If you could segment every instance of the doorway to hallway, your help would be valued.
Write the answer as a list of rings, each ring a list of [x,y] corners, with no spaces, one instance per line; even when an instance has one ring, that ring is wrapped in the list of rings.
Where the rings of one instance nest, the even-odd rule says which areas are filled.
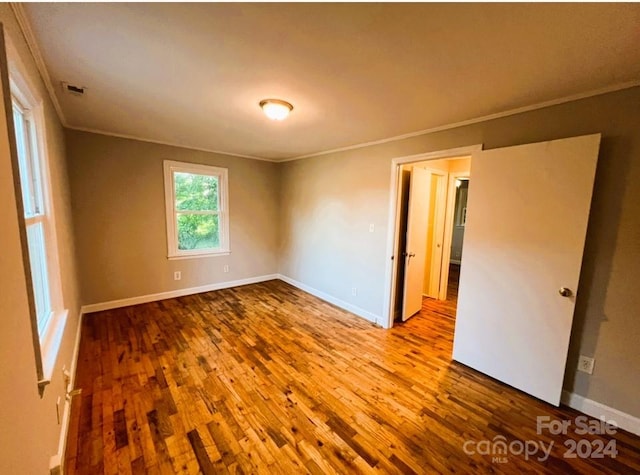
[[[470,156],[463,156],[405,164],[400,167],[398,231],[400,237],[397,250],[398,255],[395,321],[405,321],[419,313],[423,306],[423,299],[431,299],[437,302],[447,302],[449,285],[453,285],[456,296],[462,256],[466,210],[466,200],[469,186]]]

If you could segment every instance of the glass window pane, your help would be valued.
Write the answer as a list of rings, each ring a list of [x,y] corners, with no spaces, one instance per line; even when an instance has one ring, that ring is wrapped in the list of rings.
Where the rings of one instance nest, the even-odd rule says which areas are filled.
[[[216,214],[185,214],[179,213],[177,216],[178,240],[178,249],[183,250],[206,249],[220,248],[219,216]]]
[[[39,333],[42,334],[51,313],[51,307],[48,280],[46,255],[43,225],[41,221],[27,226],[27,238],[34,296]]]
[[[181,211],[218,211],[218,177],[216,176],[195,174],[179,172],[175,172],[174,175],[176,210]]]
[[[25,141],[27,153],[27,158],[31,175],[31,189],[34,215],[44,215],[44,208],[42,202],[42,187],[40,179],[41,178],[40,174],[38,150],[36,140],[35,141],[36,134],[34,124],[29,115],[27,114],[24,121],[25,137]]]
[[[18,156],[20,177],[24,211],[26,217],[34,216],[36,212],[33,197],[33,184],[31,164],[28,155],[28,150],[26,140],[25,120],[22,112],[15,107],[13,109],[13,116],[15,129],[17,152]]]

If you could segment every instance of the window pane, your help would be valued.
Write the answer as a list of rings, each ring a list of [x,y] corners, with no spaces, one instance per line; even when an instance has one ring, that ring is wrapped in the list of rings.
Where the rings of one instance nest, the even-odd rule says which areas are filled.
[[[189,173],[175,172],[174,175],[176,210],[181,211],[218,211],[218,176],[193,174]]]
[[[25,133],[25,141],[27,153],[27,158],[31,172],[31,187],[34,215],[44,215],[44,208],[42,202],[43,191],[41,181],[40,168],[37,144],[35,139],[36,135],[34,124],[29,114],[26,114],[24,123]]]
[[[23,200],[24,212],[26,217],[34,216],[36,214],[33,185],[33,171],[31,165],[31,161],[28,155],[28,145],[26,139],[26,126],[23,113],[15,107],[13,109],[13,116],[15,129],[17,150],[19,165],[21,188]]]
[[[47,267],[43,226],[42,222],[38,222],[27,226],[27,238],[34,296],[39,333],[42,334],[51,313],[51,307],[48,280]]]
[[[178,249],[183,250],[206,249],[220,248],[219,217],[217,214],[183,214],[181,213],[177,215],[178,239]]]

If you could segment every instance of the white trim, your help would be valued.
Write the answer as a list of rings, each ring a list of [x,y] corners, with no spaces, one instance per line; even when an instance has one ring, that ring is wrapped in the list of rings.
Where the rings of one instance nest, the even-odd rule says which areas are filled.
[[[25,72],[26,68],[11,38],[6,36],[6,45],[12,103],[18,101],[30,128],[29,153],[38,170],[32,171],[38,182],[37,189],[43,209],[39,210],[41,214],[34,218],[25,218],[25,225],[29,225],[31,221],[36,220],[42,223],[46,268],[45,277],[51,314],[44,327],[40,329],[40,321],[36,322],[38,345],[39,343],[41,365],[39,369],[42,373],[38,375],[41,388],[51,380],[65,330],[69,311],[64,308],[61,279],[56,221],[47,136],[47,125],[44,109],[44,98]],[[22,13],[21,6],[11,5],[16,8]],[[16,19],[20,20],[19,12]]]
[[[399,248],[400,241],[399,222],[394,222],[394,226],[398,228],[397,232],[393,233],[388,232],[388,236],[391,236],[393,240],[389,256],[389,260],[387,260],[387,266],[391,266],[392,275],[390,287],[395,290],[399,284],[396,282],[397,278],[397,260],[405,257],[400,255],[402,251]],[[392,189],[396,189],[396,200],[394,201],[391,194],[389,199],[390,213],[394,211],[394,216],[399,216],[402,204],[400,198],[401,191],[403,186],[401,169],[400,167],[392,168],[391,178],[392,182]],[[402,308],[402,303],[400,303],[400,308],[395,308],[396,295],[394,291],[389,302],[390,310],[393,314],[392,318],[382,322],[382,326],[388,329],[396,319],[401,318]],[[383,304],[383,316],[386,303],[386,300]],[[386,266],[385,272],[389,269]],[[396,251],[399,254],[396,256]]]
[[[50,472],[54,474],[53,470],[58,469],[60,474],[65,473],[64,469],[68,432],[70,424],[71,404],[73,400],[66,396],[75,388],[76,375],[79,353],[82,326],[84,314],[78,310],[78,321],[74,345],[71,362],[69,383],[65,390],[64,412],[62,417],[58,448],[58,452],[50,460]]]
[[[394,315],[393,303],[395,296],[395,274],[398,260],[395,255],[395,248],[397,244],[397,237],[399,232],[397,216],[398,210],[399,173],[400,165],[428,160],[461,157],[469,156],[483,148],[482,143],[468,146],[439,151],[435,151],[396,158],[392,159],[390,178],[389,211],[387,244],[385,278],[385,292],[382,313],[383,317],[380,323],[385,329],[393,327]]]
[[[65,127],[69,129],[109,136],[157,144],[177,147],[192,150],[200,151],[274,163],[283,163],[335,153],[369,147],[414,137],[457,128],[506,117],[592,97],[640,86],[640,80],[626,82],[611,86],[565,97],[505,111],[457,122],[386,138],[312,153],[288,158],[268,158],[192,146],[177,143],[145,138],[139,136],[110,132],[98,129],[76,126],[64,123]]]
[[[214,251],[216,252],[196,253],[183,254],[172,256],[168,256],[167,260],[199,259],[202,258],[213,257],[226,256],[231,255],[231,251]]]
[[[444,240],[446,223],[447,197],[449,182],[449,173],[434,169],[431,174],[438,176],[438,188],[436,192],[433,221],[434,225],[434,230],[431,245],[431,256],[430,261],[431,263],[429,289],[428,290],[430,295],[442,300],[440,284],[442,269],[442,263],[446,245]],[[442,239],[440,254],[440,259],[433,258],[438,253],[437,242]],[[438,276],[437,282],[433,277]]]
[[[279,279],[301,290],[317,297],[376,324],[380,323],[381,317],[356,306],[343,301],[321,291],[281,274],[271,274],[256,277],[154,294],[82,306],[79,319],[72,362],[70,388],[74,388],[80,343],[82,323],[84,314],[105,310],[123,307],[194,294]],[[563,390],[561,402],[568,406],[592,417],[599,418],[604,417],[610,421],[615,421],[617,426],[634,434],[640,435],[640,418],[636,417],[574,393]],[[68,429],[70,409],[65,404],[59,449],[59,455],[63,456],[66,449],[66,433]]]
[[[613,423],[618,427],[636,435],[640,435],[640,418],[631,415],[596,401],[592,400],[580,395],[564,390],[562,390],[561,403],[562,403],[585,414],[598,419],[605,419]]]
[[[289,277],[281,274],[277,274],[277,278],[297,288],[318,298],[365,319],[375,324],[380,325],[380,316],[337,298],[330,295]]]
[[[68,309],[62,310],[54,310],[45,328],[39,336],[40,340],[43,375],[43,380],[52,381],[53,373],[68,320]]]
[[[174,142],[164,141],[146,138],[138,136],[105,131],[98,129],[69,125],[64,125],[67,129],[107,136],[155,144],[168,146],[191,150],[217,154],[247,159],[276,163],[280,162],[281,160],[260,157],[206,148],[191,146]]]
[[[439,289],[439,294],[438,298],[445,301],[447,297],[449,274],[449,264],[443,265],[450,262],[454,227],[455,213],[456,190],[455,181],[460,178],[469,178],[471,172],[469,168],[463,171],[450,172],[448,181],[446,203],[445,207],[446,211],[443,242],[443,253],[441,265],[441,269]]]
[[[373,141],[356,144],[294,157],[277,160],[279,162],[286,162],[315,157],[328,154],[352,150],[392,142],[414,137],[457,128],[528,112],[583,99],[631,88],[640,86],[640,80],[634,80],[589,91],[559,98],[492,114],[430,128]]]
[[[417,154],[394,158],[392,160],[392,165],[394,166],[438,159],[466,159],[475,152],[483,150],[483,144],[475,144],[472,145],[437,151],[425,152]]]
[[[256,160],[278,163],[292,161],[377,145],[456,128],[519,114],[609,93],[640,86],[640,80],[629,81],[584,92],[487,115],[403,134],[372,141],[365,142],[283,159],[272,159],[223,151],[201,148],[145,138],[131,135],[119,134],[96,129],[72,126],[67,122],[55,93],[55,89],[52,82],[31,27],[21,3],[9,2],[36,65],[60,120],[65,127],[70,129],[164,145]]]
[[[228,169],[214,166],[167,160],[163,161],[166,223],[168,254],[168,259],[201,257],[230,255],[229,228],[229,209],[228,190],[229,186]],[[204,175],[216,177],[218,181],[217,189],[218,193],[218,210],[204,212],[183,210],[182,214],[209,214],[218,216],[219,248],[180,250],[178,241],[176,216],[182,211],[177,210],[175,204],[175,186],[174,179],[175,173],[186,173],[196,175]]]
[[[18,24],[23,34],[26,43],[52,103],[60,121],[66,128],[67,122],[57,97],[55,93],[55,89],[45,63],[36,39],[24,9],[22,3],[10,2],[11,9],[12,9]]]
[[[124,307],[146,303],[200,293],[218,290],[273,280],[279,278],[278,274],[270,274],[232,281],[223,282],[196,287],[186,288],[146,295],[115,300],[104,302],[85,305],[81,306],[81,312],[84,314]]]

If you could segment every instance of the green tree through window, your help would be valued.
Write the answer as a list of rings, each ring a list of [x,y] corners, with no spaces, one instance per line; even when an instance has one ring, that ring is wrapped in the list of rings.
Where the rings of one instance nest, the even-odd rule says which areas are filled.
[[[219,255],[229,253],[228,173],[228,169],[205,165],[165,160],[163,165],[165,180],[165,198],[167,218],[168,258],[192,257],[208,255]]]
[[[203,175],[180,172],[174,172],[175,206],[177,212],[178,249],[185,250],[218,248],[220,244],[219,225],[219,219],[217,213],[219,209],[218,176]]]

